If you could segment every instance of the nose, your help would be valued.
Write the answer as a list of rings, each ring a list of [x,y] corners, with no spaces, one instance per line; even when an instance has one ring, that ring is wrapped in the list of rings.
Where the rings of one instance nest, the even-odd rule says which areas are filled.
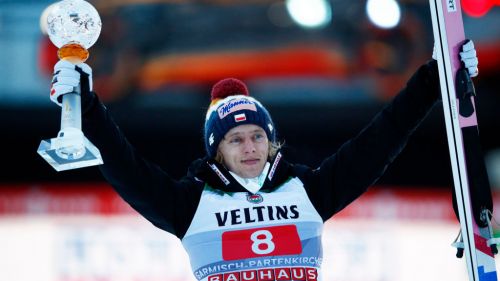
[[[243,145],[244,152],[247,153],[252,153],[256,151],[255,144],[251,138],[245,138]]]

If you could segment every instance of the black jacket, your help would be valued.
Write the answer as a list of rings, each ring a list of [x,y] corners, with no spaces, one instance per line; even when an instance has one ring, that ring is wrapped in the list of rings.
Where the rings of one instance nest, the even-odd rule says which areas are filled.
[[[403,149],[409,137],[439,98],[439,81],[436,61],[432,60],[418,69],[398,95],[356,136],[342,145],[335,154],[328,157],[315,169],[302,165],[289,163],[280,156],[275,175],[271,181],[267,180],[262,189],[271,191],[290,177],[298,177],[303,183],[309,198],[318,212],[325,221],[345,207],[363,193],[381,176],[388,166]],[[201,194],[206,183],[222,192],[247,192],[231,176],[224,167],[207,158],[199,159],[192,163],[186,175],[180,179],[175,179],[156,165],[141,157],[123,135],[104,105],[100,102],[94,93],[83,109],[83,131],[91,142],[99,148],[104,162],[100,169],[104,177],[131,206],[156,226],[175,235],[180,238],[184,236],[195,213]],[[215,164],[227,179],[232,179],[227,186],[208,165]]]

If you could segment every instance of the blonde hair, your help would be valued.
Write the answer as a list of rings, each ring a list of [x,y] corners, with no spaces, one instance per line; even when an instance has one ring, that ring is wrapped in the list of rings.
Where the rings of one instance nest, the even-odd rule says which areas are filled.
[[[267,161],[268,160],[272,160],[278,151],[282,148],[283,144],[279,142],[269,142],[268,157]],[[217,149],[217,152],[215,158],[216,161],[221,164],[224,164],[224,159],[222,154],[220,151],[220,149]]]

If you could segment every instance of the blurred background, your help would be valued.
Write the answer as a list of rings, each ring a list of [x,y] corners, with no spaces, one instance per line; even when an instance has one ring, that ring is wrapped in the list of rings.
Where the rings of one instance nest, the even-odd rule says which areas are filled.
[[[432,57],[433,40],[429,3],[424,0],[379,0],[357,1],[325,0],[206,0],[202,1],[160,0],[91,0],[102,18],[102,31],[87,60],[94,72],[94,88],[128,138],[145,157],[158,164],[175,177],[183,176],[190,162],[203,155],[202,129],[211,86],[221,78],[234,77],[245,80],[252,95],[264,103],[272,115],[288,160],[315,166],[363,128],[379,110],[395,96],[416,69]],[[36,152],[41,140],[55,137],[60,127],[60,109],[48,99],[53,66],[57,61],[56,48],[45,33],[43,12],[55,1],[0,0],[0,125],[3,166],[0,170],[0,241],[4,241],[0,253],[0,280],[35,280],[22,269],[26,264],[38,265],[34,271],[38,280],[190,280],[189,266],[178,241],[150,226],[125,205],[104,181],[96,167],[56,173]],[[325,250],[325,259],[330,258],[325,280],[444,280],[440,274],[458,272],[454,280],[465,280],[464,261],[456,260],[450,245],[458,231],[458,225],[451,212],[452,178],[442,109],[439,103],[417,130],[407,147],[369,193],[332,221],[325,234],[325,245],[334,245]],[[500,188],[500,44],[500,0],[462,0],[466,36],[474,41],[479,57],[479,76],[474,79],[479,98],[477,103],[482,145],[493,189]],[[444,257],[434,254],[437,264],[432,270],[423,260],[430,254],[414,243],[444,247]],[[407,258],[412,260],[395,271],[394,265]],[[360,266],[367,269],[364,274],[355,269]]]

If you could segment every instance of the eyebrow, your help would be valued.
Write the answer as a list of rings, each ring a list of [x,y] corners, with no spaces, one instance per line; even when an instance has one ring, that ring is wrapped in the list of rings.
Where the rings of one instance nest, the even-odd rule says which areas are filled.
[[[251,133],[259,133],[266,132],[263,129],[259,128],[260,129],[256,129],[250,132]],[[241,135],[242,133],[238,131],[236,132],[235,132],[227,136],[228,138],[234,136]]]

